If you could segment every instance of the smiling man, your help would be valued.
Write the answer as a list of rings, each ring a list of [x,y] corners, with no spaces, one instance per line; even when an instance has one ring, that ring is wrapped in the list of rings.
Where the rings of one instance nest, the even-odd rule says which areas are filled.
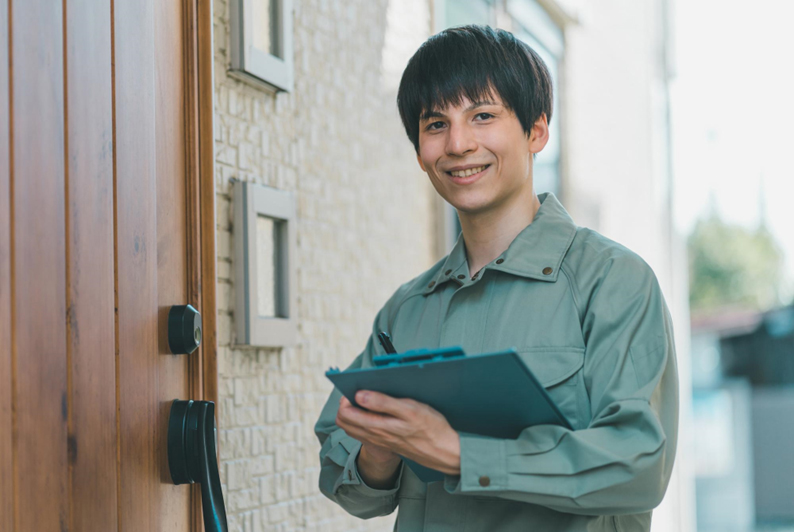
[[[372,367],[372,357],[384,353],[376,340],[379,330],[390,331],[398,351],[459,345],[469,354],[515,348],[574,427],[573,431],[553,424],[527,427],[515,441],[458,433],[442,415],[426,404],[360,391],[355,399],[368,410],[356,408],[334,389],[314,429],[321,443],[320,491],[352,514],[364,518],[398,512],[395,531],[648,531],[652,510],[662,500],[671,474],[677,439],[678,385],[671,317],[653,272],[637,254],[593,231],[576,225],[552,193],[536,194],[533,185],[533,159],[547,144],[552,107],[552,86],[547,68],[532,49],[508,32],[475,25],[442,31],[423,44],[408,63],[398,92],[398,108],[419,162],[439,194],[457,210],[463,231],[451,252],[429,270],[400,287],[377,314],[365,349],[349,367]],[[423,483],[403,464],[400,455],[446,474],[443,482]]]

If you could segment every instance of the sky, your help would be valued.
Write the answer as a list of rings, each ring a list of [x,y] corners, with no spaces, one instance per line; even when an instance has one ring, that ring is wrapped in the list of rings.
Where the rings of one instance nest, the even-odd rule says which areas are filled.
[[[676,226],[684,234],[688,234],[698,218],[706,215],[713,203],[723,220],[752,228],[757,227],[764,211],[767,225],[786,254],[789,294],[794,282],[794,150],[794,0],[756,0],[752,2],[732,0],[675,0],[673,21],[674,77],[671,86],[672,137]]]

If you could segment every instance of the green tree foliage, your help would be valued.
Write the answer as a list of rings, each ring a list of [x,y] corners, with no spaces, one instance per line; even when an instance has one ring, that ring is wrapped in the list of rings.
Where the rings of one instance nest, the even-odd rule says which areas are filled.
[[[689,258],[690,278],[690,306],[693,313],[705,313],[723,307],[738,307],[761,311],[780,305],[783,279],[783,252],[771,234],[764,225],[754,231],[726,223],[713,213],[710,217],[698,221],[687,242]]]

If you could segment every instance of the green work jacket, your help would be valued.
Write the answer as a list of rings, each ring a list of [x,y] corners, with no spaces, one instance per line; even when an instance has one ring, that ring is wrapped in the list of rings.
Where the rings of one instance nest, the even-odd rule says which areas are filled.
[[[459,345],[470,355],[514,347],[573,426],[573,430],[553,425],[528,426],[517,439],[501,439],[461,434],[461,474],[430,483],[422,483],[404,463],[394,489],[376,490],[362,482],[355,463],[361,444],[334,424],[341,393],[333,390],[314,429],[321,444],[319,485],[321,492],[351,514],[364,518],[386,515],[399,508],[394,530],[409,532],[499,532],[648,531],[653,510],[662,500],[671,474],[676,448],[678,416],[678,382],[671,317],[653,270],[636,253],[590,229],[576,226],[554,194],[539,194],[541,205],[533,221],[517,235],[506,251],[471,278],[462,235],[449,254],[424,273],[399,287],[378,313],[366,346],[349,367],[371,367],[373,356],[385,353],[376,338],[380,329],[391,334],[396,351]]]

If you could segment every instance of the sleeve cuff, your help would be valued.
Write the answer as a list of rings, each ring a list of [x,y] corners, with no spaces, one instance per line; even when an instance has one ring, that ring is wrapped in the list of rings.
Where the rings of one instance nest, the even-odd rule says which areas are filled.
[[[348,486],[348,489],[352,489],[363,495],[373,497],[384,497],[396,494],[399,491],[401,482],[403,463],[400,463],[400,472],[393,488],[387,490],[372,488],[365,483],[358,472],[356,461],[361,449],[361,442],[348,437],[340,442],[347,450],[349,454],[342,473],[342,486]]]
[[[445,475],[444,488],[449,494],[474,493],[486,494],[489,492],[507,490],[508,479],[506,463],[505,441],[471,434],[460,433],[461,461],[461,472],[460,476]]]

